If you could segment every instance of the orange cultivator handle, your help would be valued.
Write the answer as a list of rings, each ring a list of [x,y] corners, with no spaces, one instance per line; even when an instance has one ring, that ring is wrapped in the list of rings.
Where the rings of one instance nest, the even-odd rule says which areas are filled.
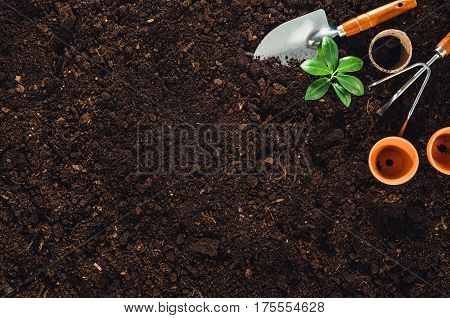
[[[442,58],[450,54],[450,31],[441,41],[436,48],[436,50]]]
[[[352,19],[338,27],[339,33],[345,33],[346,36],[354,35],[371,28],[393,18],[414,8],[417,6],[416,0],[399,0],[388,4],[361,15],[353,19]]]

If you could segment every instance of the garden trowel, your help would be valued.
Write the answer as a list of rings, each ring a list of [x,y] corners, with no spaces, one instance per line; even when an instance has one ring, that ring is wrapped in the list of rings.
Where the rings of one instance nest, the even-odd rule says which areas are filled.
[[[416,0],[400,0],[388,4],[352,19],[336,28],[334,28],[329,25],[325,11],[321,9],[289,21],[279,26],[270,32],[262,41],[257,48],[254,55],[255,58],[265,59],[278,56],[283,64],[287,64],[289,60],[293,59],[301,61],[305,59],[312,59],[316,58],[318,45],[323,37],[351,36],[371,28],[416,7],[417,3]]]

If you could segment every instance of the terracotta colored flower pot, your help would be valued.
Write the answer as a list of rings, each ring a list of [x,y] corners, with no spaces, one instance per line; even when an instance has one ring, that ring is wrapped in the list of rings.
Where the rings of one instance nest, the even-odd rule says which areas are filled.
[[[408,141],[400,137],[387,137],[377,142],[370,151],[369,158],[369,167],[375,178],[384,183],[390,185],[399,185],[407,182],[414,176],[418,169],[419,161],[418,153],[412,144]]]
[[[449,151],[450,145],[450,127],[446,127],[436,132],[430,139],[427,146],[427,156],[429,161],[434,168],[443,173],[450,176],[450,155]]]

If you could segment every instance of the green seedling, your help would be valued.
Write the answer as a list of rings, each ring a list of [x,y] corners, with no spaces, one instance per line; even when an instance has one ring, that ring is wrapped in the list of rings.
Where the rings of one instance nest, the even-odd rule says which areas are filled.
[[[363,61],[358,57],[350,56],[339,59],[339,53],[337,45],[333,39],[326,37],[322,40],[321,45],[318,49],[318,54],[316,60],[307,60],[301,64],[301,68],[306,72],[312,75],[321,76],[328,76],[314,81],[308,88],[305,96],[305,100],[317,100],[324,96],[329,89],[330,85],[333,86],[334,90],[341,101],[342,101],[347,108],[351,104],[352,95],[361,96],[364,94],[364,87],[362,83],[357,77],[345,74],[351,72],[356,72],[362,69],[363,65]]]

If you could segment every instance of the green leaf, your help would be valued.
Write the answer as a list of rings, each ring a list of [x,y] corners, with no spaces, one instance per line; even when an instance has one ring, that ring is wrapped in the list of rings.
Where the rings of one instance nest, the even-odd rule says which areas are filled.
[[[333,87],[340,100],[343,102],[346,107],[350,107],[349,106],[351,102],[351,94],[343,87],[340,84],[336,83],[332,83]]]
[[[310,100],[315,100],[319,99],[325,95],[329,88],[330,84],[330,80],[327,78],[322,78],[313,82],[308,88],[306,93],[305,100],[309,101]]]
[[[355,72],[361,70],[363,66],[363,61],[359,58],[351,56],[346,57],[342,58],[339,61],[339,65],[337,69],[337,72],[343,72],[341,73],[351,72]]]
[[[361,96],[364,95],[364,87],[361,81],[357,78],[353,76],[338,73],[336,76],[337,79],[342,86],[352,94],[357,96]]]
[[[334,40],[328,37],[324,37],[322,41],[322,48],[325,59],[328,66],[334,71],[336,68],[338,60],[339,54],[338,48],[337,45]]]
[[[320,45],[317,50],[317,55],[316,60],[320,61],[324,63],[326,63],[326,62],[322,48],[322,46]]]
[[[313,75],[327,75],[332,74],[332,72],[323,62],[316,60],[307,60],[301,64],[301,68],[306,72]]]

